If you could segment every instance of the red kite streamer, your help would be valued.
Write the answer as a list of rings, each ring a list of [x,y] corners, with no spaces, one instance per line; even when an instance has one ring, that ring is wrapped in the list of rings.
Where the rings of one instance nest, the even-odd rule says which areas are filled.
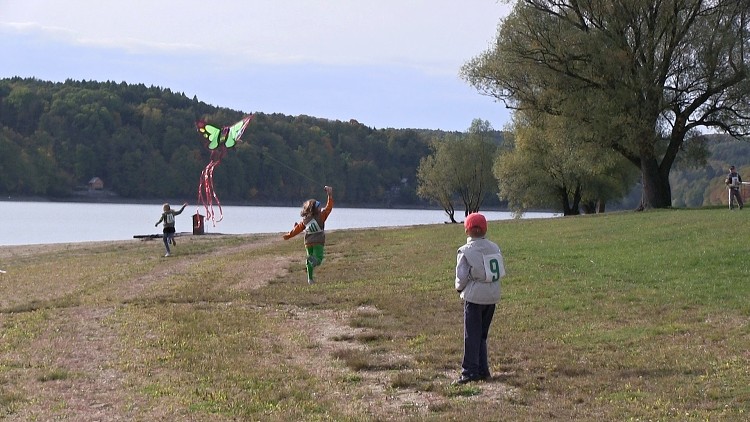
[[[213,174],[215,167],[221,163],[222,158],[226,155],[228,148],[234,147],[236,143],[241,141],[241,137],[247,127],[253,118],[253,115],[248,115],[238,122],[232,125],[221,128],[208,124],[204,121],[198,121],[196,124],[198,132],[202,134],[204,138],[204,143],[207,148],[211,150],[210,161],[202,171],[198,187],[198,203],[204,206],[206,214],[206,219],[212,221],[213,225],[223,219],[223,213],[219,199],[214,189]],[[218,209],[218,217],[214,209],[214,202]]]

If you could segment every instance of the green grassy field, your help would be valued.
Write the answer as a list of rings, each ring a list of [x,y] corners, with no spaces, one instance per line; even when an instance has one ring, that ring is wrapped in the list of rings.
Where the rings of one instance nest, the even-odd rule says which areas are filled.
[[[490,336],[491,381],[458,386],[450,385],[459,374],[462,347],[462,304],[453,287],[456,248],[466,240],[461,225],[434,225],[395,229],[333,231],[328,234],[327,259],[317,271],[318,284],[307,286],[301,237],[284,242],[279,236],[181,236],[173,256],[164,259],[160,240],[1,248],[0,260],[0,328],[0,419],[31,421],[65,420],[318,421],[421,420],[734,421],[750,418],[750,253],[747,240],[750,216],[723,208],[620,213],[551,219],[490,222],[489,237],[503,249],[508,276],[503,279],[503,299],[497,309]]]

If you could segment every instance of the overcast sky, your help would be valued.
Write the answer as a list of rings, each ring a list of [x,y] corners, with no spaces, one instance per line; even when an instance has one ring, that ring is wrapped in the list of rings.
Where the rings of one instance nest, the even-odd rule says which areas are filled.
[[[0,44],[4,56],[0,63],[0,77],[34,77],[42,80],[63,81],[67,79],[123,82],[168,88],[214,105],[249,112],[300,114],[345,121],[353,119],[375,128],[419,128],[466,131],[475,117],[488,121],[499,130],[509,121],[509,113],[500,102],[480,94],[458,76],[461,65],[489,48],[494,41],[499,20],[510,12],[510,6],[499,0],[218,0],[212,2],[189,0],[0,0]]]

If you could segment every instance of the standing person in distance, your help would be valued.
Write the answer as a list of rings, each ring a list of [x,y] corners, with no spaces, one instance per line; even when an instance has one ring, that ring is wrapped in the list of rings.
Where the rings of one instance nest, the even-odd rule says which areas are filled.
[[[327,200],[325,206],[321,209],[320,202],[315,199],[310,199],[304,202],[300,214],[302,220],[296,223],[291,231],[283,235],[285,241],[305,231],[304,242],[307,254],[306,261],[306,267],[308,284],[315,283],[313,274],[314,268],[322,264],[325,254],[324,248],[325,242],[325,223],[332,210],[334,203],[331,186],[324,186],[327,196]]]
[[[165,257],[169,257],[171,254],[170,247],[170,243],[174,246],[176,246],[175,235],[175,216],[181,214],[187,205],[185,202],[178,211],[171,209],[169,204],[165,203],[163,206],[163,212],[160,219],[156,222],[155,227],[158,227],[159,223],[163,222],[163,240],[166,251]]]
[[[501,297],[500,279],[505,275],[504,262],[499,246],[486,238],[487,222],[484,216],[478,212],[468,215],[464,223],[465,232],[468,237],[467,243],[458,249],[457,256],[455,287],[464,301],[464,351],[460,378],[453,384],[464,384],[475,381],[486,380],[491,377],[488,360],[487,340],[496,305]]]
[[[733,200],[736,200],[740,210],[744,208],[742,207],[744,206],[740,189],[742,182],[741,176],[737,172],[734,165],[732,165],[726,178],[725,183],[729,190],[729,207],[731,211],[733,204]]]

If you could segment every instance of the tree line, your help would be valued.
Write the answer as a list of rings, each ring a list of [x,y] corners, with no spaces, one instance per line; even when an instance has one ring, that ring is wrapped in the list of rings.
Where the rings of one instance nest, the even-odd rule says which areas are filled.
[[[343,122],[304,116],[256,113],[243,142],[230,150],[216,170],[216,190],[223,201],[264,204],[295,204],[305,197],[319,195],[322,184],[336,185],[339,200],[349,205],[384,206],[428,206],[428,202],[441,206],[454,223],[457,204],[465,215],[484,206],[507,207],[513,210],[544,209],[568,215],[603,211],[605,203],[616,208],[634,208],[640,199],[638,173],[613,153],[601,148],[570,148],[561,128],[555,143],[545,140],[537,126],[519,124],[518,115],[512,132],[499,131],[477,118],[466,132],[447,132],[425,129],[372,129],[355,121]],[[168,89],[123,83],[83,81],[47,82],[29,78],[0,79],[0,194],[6,196],[38,196],[67,198],[94,176],[104,179],[107,189],[126,199],[189,198],[196,196],[199,176],[210,157],[194,127],[198,118],[223,126],[241,119],[243,112],[212,106]],[[720,182],[729,162],[737,165],[740,172],[750,171],[750,165],[736,159],[749,156],[750,146],[722,135],[704,135],[687,141],[670,177],[675,207],[722,204],[726,194]]]
[[[229,125],[243,118],[244,112],[210,105],[167,88],[123,83],[68,80],[62,83],[43,81],[32,78],[8,78],[0,80],[0,195],[66,197],[94,177],[102,178],[106,188],[124,199],[195,198],[201,170],[209,162],[209,152],[203,145],[194,124],[200,118],[217,126]],[[295,203],[320,194],[323,185],[335,185],[338,201],[352,205],[385,206],[423,206],[428,203],[417,196],[417,168],[421,159],[430,153],[430,145],[433,140],[462,134],[424,129],[374,129],[353,120],[346,122],[310,117],[256,112],[240,143],[230,149],[214,172],[215,188],[222,201],[275,204]],[[498,198],[489,198],[490,203],[499,204]]]

